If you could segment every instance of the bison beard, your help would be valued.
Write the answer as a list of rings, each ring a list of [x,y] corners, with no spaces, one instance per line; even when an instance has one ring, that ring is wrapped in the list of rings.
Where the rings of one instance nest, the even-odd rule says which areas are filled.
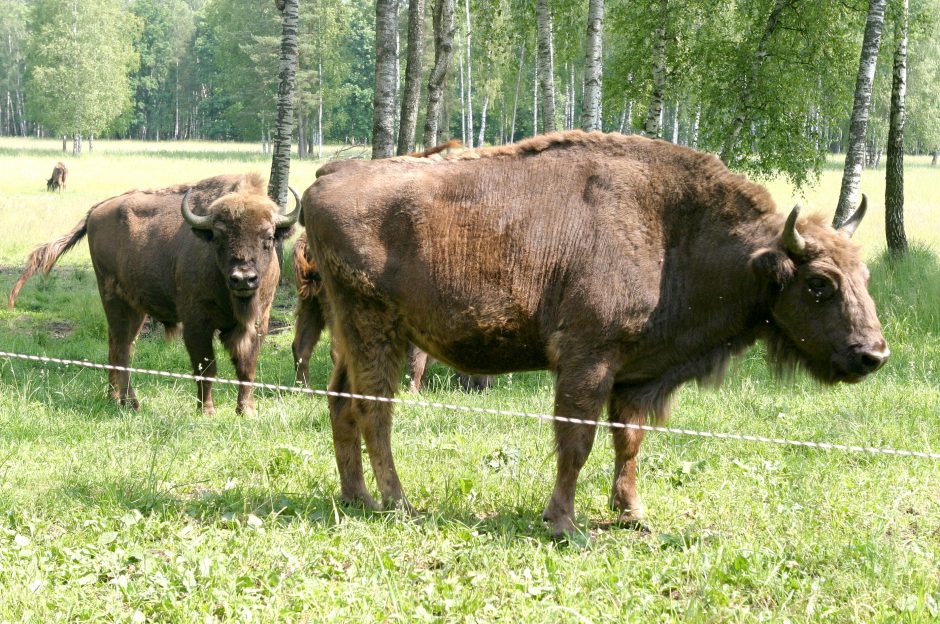
[[[278,263],[272,260],[274,241],[288,235],[300,209],[284,216],[266,195],[263,181],[257,175],[230,175],[206,179],[192,186],[182,185],[156,190],[132,191],[97,204],[69,233],[32,251],[26,267],[7,299],[11,309],[24,283],[37,271],[49,272],[58,259],[86,235],[108,324],[110,364],[129,367],[132,347],[147,315],[164,324],[171,335],[182,324],[183,338],[196,374],[210,377],[217,375],[213,339],[216,331],[229,352],[239,381],[253,381],[261,338],[265,333],[279,273]],[[111,370],[109,376],[112,398],[123,406],[140,407],[127,372]],[[198,403],[205,412],[214,412],[210,381],[197,381]],[[241,413],[253,410],[250,386],[239,386],[237,408]]]
[[[762,338],[780,371],[801,363],[822,382],[857,381],[881,366],[889,355],[867,286],[867,272],[850,237],[864,213],[864,202],[850,226],[836,232],[820,218],[798,219],[798,207],[784,220],[765,189],[729,172],[717,158],[656,140],[578,131],[541,136],[512,146],[480,149],[444,157],[329,163],[302,199],[307,235],[330,305],[336,362],[331,390],[390,397],[396,392],[399,366],[410,341],[448,365],[477,374],[549,368],[555,372],[555,414],[595,421],[606,403],[609,419],[624,424],[665,418],[669,396],[685,381],[719,382],[731,357]],[[360,445],[363,438],[385,504],[407,506],[391,453],[391,405],[333,397],[330,412],[343,499],[375,506],[364,480]],[[575,531],[574,498],[577,477],[594,443],[594,427],[555,421],[558,474],[544,516],[557,536]],[[623,524],[639,524],[644,509],[636,490],[636,459],[643,431],[613,429],[615,460],[611,503]]]

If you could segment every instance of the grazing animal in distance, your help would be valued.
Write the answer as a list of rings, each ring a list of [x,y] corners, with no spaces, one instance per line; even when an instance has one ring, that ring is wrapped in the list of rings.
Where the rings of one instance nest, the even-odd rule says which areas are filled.
[[[410,342],[450,366],[479,375],[550,368],[555,374],[555,414],[595,422],[606,405],[610,421],[627,424],[664,420],[673,391],[688,380],[719,382],[730,358],[761,339],[777,372],[802,367],[822,383],[857,382],[881,367],[890,355],[867,285],[869,273],[849,238],[865,214],[866,201],[837,232],[822,217],[799,218],[798,206],[784,217],[766,189],[730,172],[716,157],[662,141],[633,136],[575,131],[538,136],[514,145],[477,149],[438,159],[404,158],[328,163],[301,201],[309,244],[331,306],[331,327],[337,355],[330,390],[389,397],[397,392],[398,370]],[[330,396],[330,414],[343,500],[376,506],[363,477],[360,442],[364,438],[383,504],[408,507],[391,453],[391,404]],[[577,478],[594,444],[595,426],[554,421],[557,461],[555,485],[543,514],[555,536],[576,531],[574,501]],[[623,525],[641,526],[644,509],[636,489],[636,461],[644,431],[629,428],[613,428],[615,459],[611,503]]]
[[[217,370],[212,338],[217,332],[231,357],[239,380],[253,382],[261,340],[266,331],[280,269],[274,257],[274,242],[288,235],[299,214],[299,198],[293,190],[298,207],[286,216],[267,196],[262,178],[256,175],[222,175],[191,184],[152,190],[134,190],[98,203],[68,234],[34,249],[27,260],[26,267],[9,295],[8,304],[12,308],[23,285],[38,270],[48,274],[60,257],[86,236],[108,325],[109,364],[125,367],[130,365],[132,346],[148,314],[174,334],[181,324],[183,337],[195,374],[214,378]],[[140,408],[127,371],[110,370],[109,375],[111,397],[121,405]],[[206,413],[215,412],[210,381],[197,381],[198,406]],[[254,411],[250,386],[239,386],[236,410],[242,413]]]
[[[322,290],[319,272],[307,246],[306,232],[303,232],[294,243],[292,262],[298,296],[296,315],[295,336],[292,346],[292,351],[297,383],[309,384],[309,364],[312,353],[327,323],[326,318],[329,308],[328,302]],[[428,360],[427,354],[412,345],[409,354],[410,382],[409,391],[415,393],[421,391]],[[488,375],[467,375],[455,370],[455,378],[462,389],[466,391],[482,391],[490,387],[492,380]]]
[[[58,162],[54,168],[51,176],[47,181],[47,191],[51,192],[56,191],[64,191],[66,187],[67,169],[65,165],[62,162]]]

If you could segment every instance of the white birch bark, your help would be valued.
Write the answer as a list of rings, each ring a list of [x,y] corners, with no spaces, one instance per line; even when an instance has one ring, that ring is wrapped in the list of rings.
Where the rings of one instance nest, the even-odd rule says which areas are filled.
[[[864,161],[865,143],[871,98],[873,78],[880,44],[884,18],[886,0],[870,0],[859,66],[850,125],[848,142],[840,194],[833,221],[833,226],[838,227],[850,216],[858,200],[861,173]]]
[[[589,131],[601,130],[601,109],[603,66],[603,44],[604,0],[589,0],[585,54],[585,65],[583,105],[581,126],[584,131]]]
[[[547,133],[556,131],[555,106],[555,93],[553,55],[553,21],[551,11],[547,0],[537,0],[536,9],[538,40],[538,51],[539,61],[537,74],[541,100],[543,131]]]

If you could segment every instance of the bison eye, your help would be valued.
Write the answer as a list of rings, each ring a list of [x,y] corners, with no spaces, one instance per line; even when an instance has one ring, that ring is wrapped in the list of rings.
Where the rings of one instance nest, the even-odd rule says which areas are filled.
[[[806,279],[807,289],[811,296],[819,300],[826,298],[832,295],[834,288],[830,280],[822,277],[815,276]]]

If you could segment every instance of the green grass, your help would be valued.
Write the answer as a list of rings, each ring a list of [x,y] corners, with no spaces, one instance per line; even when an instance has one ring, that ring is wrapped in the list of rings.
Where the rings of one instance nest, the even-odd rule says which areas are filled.
[[[554,476],[551,427],[536,421],[408,407],[397,409],[394,443],[399,471],[419,516],[367,513],[340,506],[325,400],[302,395],[260,392],[257,418],[236,417],[234,389],[220,386],[213,418],[196,413],[193,383],[136,376],[140,412],[121,410],[105,400],[106,376],[99,371],[0,360],[0,621],[280,621],[787,622],[919,622],[940,619],[940,463],[650,434],[641,453],[640,484],[653,534],[605,528],[613,451],[602,432],[580,481],[576,506],[591,541],[553,542],[539,519]],[[937,172],[916,158],[907,174],[909,236],[920,243],[899,263],[884,256],[877,171],[863,174],[873,213],[859,231],[872,271],[872,287],[894,356],[885,369],[863,384],[824,389],[802,377],[790,385],[771,379],[758,348],[736,363],[722,389],[708,392],[689,385],[678,394],[671,426],[914,449],[940,449],[940,282]],[[0,291],[7,292],[29,248],[68,230],[95,201],[137,186],[158,186],[230,171],[267,171],[267,160],[249,145],[97,143],[94,154],[71,160],[68,192],[47,195],[43,181],[60,155],[55,142],[2,140],[0,149]],[[16,311],[0,311],[0,349],[106,361],[106,329],[85,244],[70,253],[47,281],[36,279],[25,288]],[[552,381],[547,372],[504,376],[483,396],[458,393],[445,368],[434,366],[425,398],[478,406],[544,412],[552,407]],[[186,372],[189,360],[180,342],[166,343],[158,333],[141,336],[134,361],[139,366]],[[291,383],[290,330],[268,338],[258,367],[261,381]],[[802,200],[811,208],[830,212],[838,191],[839,167],[831,167]],[[319,345],[312,368],[313,386],[324,387],[330,367],[326,344]],[[294,297],[287,288],[278,296],[275,319],[289,324]],[[300,190],[312,181],[316,163],[295,163],[293,182]],[[797,199],[791,188],[769,184],[782,207]],[[219,374],[234,375],[226,361]]]

